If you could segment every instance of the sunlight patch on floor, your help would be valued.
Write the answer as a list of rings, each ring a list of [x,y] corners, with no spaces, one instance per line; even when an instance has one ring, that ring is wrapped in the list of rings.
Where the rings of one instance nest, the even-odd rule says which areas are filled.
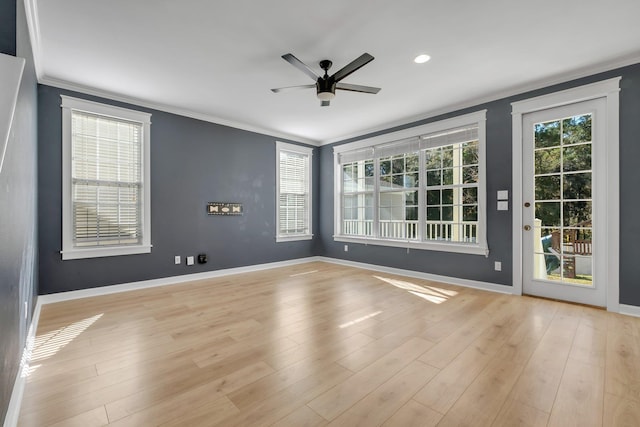
[[[426,286],[418,285],[414,283],[406,281],[378,276],[372,276],[377,279],[401,289],[403,289],[414,295],[433,303],[440,304],[457,295],[458,291],[430,286]]]
[[[38,336],[29,344],[28,349],[30,355],[29,359],[29,365],[25,367],[23,376],[27,377],[34,373],[41,365],[33,363],[47,359],[55,355],[63,348],[70,343],[98,320],[105,314],[102,313],[74,323],[51,332]]]
[[[313,274],[318,272],[318,270],[310,270],[312,271],[308,271],[295,274],[290,275],[289,277],[297,277],[306,275]]]
[[[377,311],[348,322],[343,324],[339,325],[339,328],[345,328],[361,322],[368,319],[372,318],[382,313],[382,311]]]

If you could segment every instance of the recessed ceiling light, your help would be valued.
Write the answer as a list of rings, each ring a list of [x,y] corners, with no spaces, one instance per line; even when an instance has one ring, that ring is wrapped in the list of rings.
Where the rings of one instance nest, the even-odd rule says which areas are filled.
[[[414,62],[420,64],[424,63],[430,60],[430,56],[425,54],[422,54],[415,57]]]

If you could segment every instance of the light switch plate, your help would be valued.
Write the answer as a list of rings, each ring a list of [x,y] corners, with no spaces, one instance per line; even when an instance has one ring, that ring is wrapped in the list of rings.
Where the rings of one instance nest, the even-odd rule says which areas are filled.
[[[497,192],[497,200],[508,200],[508,190],[500,190],[498,191]]]
[[[188,256],[187,259],[187,265],[192,266],[190,265],[194,265],[194,256]]]
[[[508,206],[509,201],[498,201],[497,204],[497,210],[501,211],[505,211],[509,209]]]

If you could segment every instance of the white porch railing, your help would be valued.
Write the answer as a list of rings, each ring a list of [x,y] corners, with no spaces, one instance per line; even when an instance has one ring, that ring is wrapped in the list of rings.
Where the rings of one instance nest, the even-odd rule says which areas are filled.
[[[439,240],[471,243],[476,242],[477,234],[477,222],[462,222],[457,224],[452,222],[426,221],[426,240]],[[388,220],[390,221],[379,221],[378,238],[396,239],[419,240],[418,221]],[[343,227],[342,231],[343,235],[374,237],[373,220],[343,220]],[[455,225],[461,225],[456,234]]]

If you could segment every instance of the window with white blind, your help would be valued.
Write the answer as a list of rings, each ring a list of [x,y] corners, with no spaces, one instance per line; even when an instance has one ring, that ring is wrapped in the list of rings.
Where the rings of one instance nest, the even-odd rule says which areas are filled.
[[[487,255],[486,224],[485,154],[485,111],[474,113],[334,147],[335,165],[335,240],[340,241]]]
[[[276,241],[306,240],[312,238],[311,213],[311,168],[312,152],[311,148],[285,143],[277,141],[276,146],[276,178],[277,186]]]
[[[62,256],[63,260],[145,253],[151,252],[150,219],[149,160],[150,114],[69,97],[62,95],[63,129],[63,231]]]

